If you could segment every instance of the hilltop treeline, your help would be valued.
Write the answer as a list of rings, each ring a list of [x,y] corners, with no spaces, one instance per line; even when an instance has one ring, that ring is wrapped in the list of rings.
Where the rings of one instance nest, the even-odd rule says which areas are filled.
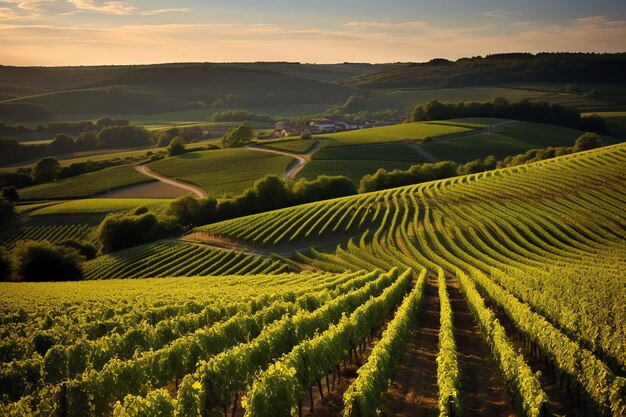
[[[518,120],[532,122],[552,124],[585,131],[601,133],[605,132],[605,124],[603,119],[597,115],[581,116],[579,112],[572,108],[540,101],[536,102],[525,99],[518,102],[510,102],[501,96],[491,101],[481,102],[469,102],[443,103],[437,100],[432,100],[422,105],[417,105],[413,108],[411,117],[413,121],[427,121],[469,117],[492,117]]]
[[[499,160],[493,155],[488,156],[484,159],[478,159],[462,164],[458,164],[452,161],[442,161],[434,163],[426,163],[414,165],[406,170],[397,169],[389,171],[382,168],[372,174],[366,175],[360,180],[359,192],[362,193],[381,190],[456,176],[481,172],[498,168],[502,168],[524,164],[591,149],[602,146],[602,139],[596,133],[585,133],[578,138],[573,147],[552,147],[533,149],[526,152]]]
[[[74,137],[64,133],[58,134],[49,144],[37,145],[23,144],[14,139],[0,139],[0,164],[8,164],[40,158],[45,156],[63,154],[96,149],[119,149],[146,146],[152,145],[152,136],[145,128],[126,124],[119,124],[115,120],[112,125],[105,125],[99,130],[93,130],[85,131]]]
[[[528,53],[511,53],[463,58],[453,61],[442,59],[435,59],[425,63],[415,63],[392,67],[386,70],[345,80],[344,84],[357,87],[373,88],[440,87],[452,87],[501,83],[534,81],[566,83],[571,82],[591,82],[618,83],[626,81],[626,53],[606,54],[584,53],[540,53],[535,55]]]

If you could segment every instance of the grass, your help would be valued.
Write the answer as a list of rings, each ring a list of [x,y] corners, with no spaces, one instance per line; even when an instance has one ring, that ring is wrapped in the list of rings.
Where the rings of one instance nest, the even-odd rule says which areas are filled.
[[[441,160],[453,160],[459,162],[465,162],[479,158],[484,158],[489,155],[493,155],[500,159],[506,156],[521,153],[533,148],[544,148],[550,146],[572,146],[577,138],[585,132],[579,130],[544,124],[525,122],[521,122],[499,127],[497,132],[489,133],[482,133],[432,141],[421,146]],[[619,141],[611,137],[603,136],[604,144],[613,144]]]
[[[459,133],[470,132],[470,128],[455,126],[443,125],[419,122],[413,122],[381,127],[318,135],[316,137],[325,139],[324,147],[355,145],[405,141],[408,140],[418,140],[427,137],[434,137]]]
[[[385,90],[387,89],[374,90],[374,95],[365,102],[366,110],[375,111],[383,110],[388,108],[400,110],[412,107],[418,104],[424,104],[431,100],[439,100],[445,102],[470,101],[488,101],[501,96],[513,101],[518,101],[525,98],[536,98],[545,94],[541,91],[522,90],[505,86],[479,86],[477,87],[443,88],[435,89],[430,88],[420,89],[397,89]]]
[[[110,189],[114,189],[150,181],[154,181],[152,179],[139,173],[130,165],[122,165],[53,182],[38,185],[22,189],[19,191],[21,199],[30,200],[59,199],[87,197],[107,192]]]
[[[177,157],[166,159],[148,164],[149,168],[162,175],[171,177],[200,186],[208,193],[215,196],[232,195],[237,194],[249,187],[258,179],[267,174],[282,174],[293,159],[285,156],[239,148],[233,149],[216,150],[187,153]]]
[[[613,112],[605,112],[585,113],[582,115],[590,115],[594,114],[604,119],[607,129],[607,133],[612,136],[621,138],[622,139],[626,139],[626,111],[617,111]]]
[[[296,153],[300,154],[304,154],[315,144],[315,140],[305,140],[298,138],[294,139],[288,139],[266,143],[260,140],[259,144],[267,148]]]
[[[32,216],[65,215],[102,214],[132,210],[138,207],[145,206],[151,211],[158,213],[164,210],[171,200],[165,199],[120,199],[94,198],[92,199],[75,200],[57,204],[40,209],[31,213]]]
[[[427,162],[424,158],[408,145],[400,143],[388,143],[384,144],[365,145],[323,148],[314,154],[311,162],[305,166],[299,175],[309,179],[314,179],[319,175],[342,175],[347,177],[357,184],[364,175],[373,173],[380,168],[384,168],[388,170],[397,169],[405,169],[415,164]]]

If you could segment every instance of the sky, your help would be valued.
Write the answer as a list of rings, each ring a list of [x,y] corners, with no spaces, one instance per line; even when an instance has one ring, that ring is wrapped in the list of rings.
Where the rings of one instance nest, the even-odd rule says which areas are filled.
[[[222,62],[285,61],[314,63],[363,62],[419,62],[437,58],[457,59],[461,57],[506,52],[626,52],[626,5],[625,1],[537,0],[516,1],[510,0],[333,0],[181,0],[177,1],[151,0],[103,1],[99,0],[0,0],[0,65],[19,65],[48,66],[160,63],[167,62]]]

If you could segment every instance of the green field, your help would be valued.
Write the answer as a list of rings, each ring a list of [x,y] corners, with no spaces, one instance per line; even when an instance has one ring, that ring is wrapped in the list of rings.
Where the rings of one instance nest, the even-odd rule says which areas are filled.
[[[31,216],[83,215],[96,214],[103,214],[133,210],[138,207],[146,206],[150,211],[157,213],[163,212],[171,201],[168,199],[136,199],[95,198],[91,199],[75,200],[57,204],[36,210],[31,213]]]
[[[324,139],[324,146],[327,147],[368,144],[392,142],[398,142],[410,140],[418,140],[427,137],[434,137],[462,133],[471,131],[471,129],[458,126],[450,126],[419,122],[413,122],[387,126],[319,135],[315,137]]]
[[[267,174],[282,174],[291,162],[292,158],[285,156],[239,148],[186,153],[177,157],[165,159],[146,165],[151,169],[160,174],[197,185],[204,189],[208,193],[215,196],[233,195],[237,194],[249,187],[258,179]]]
[[[154,180],[137,172],[132,165],[121,165],[57,181],[50,183],[46,183],[26,188],[20,190],[20,198],[27,200],[59,199],[88,197],[104,193],[110,190]]]
[[[304,154],[308,152],[310,148],[314,146],[315,142],[314,140],[307,140],[296,138],[297,139],[280,140],[270,141],[272,142],[259,141],[258,143],[264,147],[268,148],[273,149],[295,153]]]
[[[584,115],[596,114],[604,119],[607,127],[607,134],[622,139],[626,139],[626,111],[612,112],[610,111],[608,112],[585,113]]]
[[[307,164],[298,176],[313,179],[320,175],[343,175],[358,183],[364,175],[371,174],[380,168],[389,170],[396,169],[406,169],[415,164],[426,162],[428,161],[408,145],[401,143],[388,143],[384,144],[362,145],[335,147],[325,147],[315,153],[311,162]]]

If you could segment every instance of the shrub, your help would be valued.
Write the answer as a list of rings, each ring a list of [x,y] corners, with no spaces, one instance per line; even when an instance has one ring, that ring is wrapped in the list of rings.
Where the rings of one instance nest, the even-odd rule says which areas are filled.
[[[174,138],[173,138],[170,143],[167,150],[169,155],[172,156],[176,156],[182,154],[186,152],[185,143],[184,139],[182,137],[178,136]]]
[[[87,260],[94,259],[97,255],[98,250],[94,244],[87,242],[82,242],[75,240],[69,239],[59,243],[58,245],[64,247],[72,249],[79,253],[83,257]]]
[[[598,134],[594,133],[586,133],[577,138],[573,147],[572,152],[578,152],[593,149],[602,146],[603,142],[601,138]]]
[[[13,263],[9,254],[3,246],[0,246],[0,281],[8,281],[11,277],[13,269]]]
[[[15,208],[14,210],[14,205],[3,197],[0,197],[0,224],[4,223],[9,220],[16,215]]]
[[[167,212],[171,216],[175,217],[180,224],[186,227],[191,227],[211,222],[215,217],[215,210],[217,205],[217,201],[211,197],[204,199],[197,199],[190,195],[186,195],[177,199],[169,205]]]
[[[254,137],[254,132],[248,123],[244,123],[239,126],[231,130],[225,134],[222,138],[222,144],[224,148],[230,148],[239,147],[251,141]]]
[[[72,281],[81,280],[83,276],[81,268],[79,264],[84,259],[76,250],[69,248],[55,245],[45,241],[36,242],[32,241],[24,241],[17,244],[14,250],[14,255],[16,266],[16,274],[18,279],[22,281],[33,281],[37,282],[50,281]]]
[[[107,253],[128,248],[178,234],[182,232],[179,224],[173,218],[157,218],[153,213],[147,213],[135,216],[122,216],[113,214],[108,215],[100,224],[97,231],[98,237],[102,253]]]

